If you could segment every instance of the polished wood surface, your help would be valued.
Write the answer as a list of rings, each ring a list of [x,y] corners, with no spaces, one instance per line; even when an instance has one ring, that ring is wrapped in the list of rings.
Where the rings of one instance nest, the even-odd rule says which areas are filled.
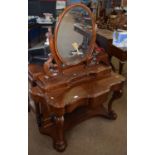
[[[124,81],[124,78],[117,74],[113,73],[110,74],[113,74],[107,77],[100,79],[95,78],[89,81],[89,80],[84,81],[86,82],[77,83],[79,84],[75,83],[74,86],[73,86],[71,82],[67,83],[69,85],[67,86],[66,87],[64,83],[58,84],[59,85],[55,84],[60,82],[58,81],[51,85],[46,83],[45,86],[49,86],[48,90],[46,90],[46,95],[44,96],[46,99],[46,103],[47,103],[53,107],[56,108],[66,108],[66,113],[67,112],[73,112],[67,109],[71,104],[71,108],[74,110],[75,107],[80,105],[79,104],[78,101],[84,100],[84,104],[89,104],[87,103],[92,101],[89,101],[93,98],[100,96],[111,89],[113,89],[113,85],[117,85]],[[40,89],[38,84],[38,87],[34,87],[31,91],[31,94],[35,96],[40,96],[40,94],[43,94],[45,90],[44,89]],[[74,104],[75,101],[76,104]]]
[[[120,48],[113,45],[112,45],[110,46],[109,47],[109,51],[108,51],[110,55],[115,57],[119,59],[119,60],[124,62],[127,61],[127,49]]]

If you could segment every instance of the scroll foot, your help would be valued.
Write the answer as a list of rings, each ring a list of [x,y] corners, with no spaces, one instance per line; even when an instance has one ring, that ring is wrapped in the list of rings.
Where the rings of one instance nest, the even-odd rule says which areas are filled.
[[[121,97],[122,95],[122,90],[118,90],[120,91],[114,91],[112,97],[109,102],[108,105],[108,110],[106,115],[105,116],[106,118],[112,120],[116,120],[117,116],[117,115],[114,111],[113,109],[112,111],[112,107],[114,100],[115,100]]]

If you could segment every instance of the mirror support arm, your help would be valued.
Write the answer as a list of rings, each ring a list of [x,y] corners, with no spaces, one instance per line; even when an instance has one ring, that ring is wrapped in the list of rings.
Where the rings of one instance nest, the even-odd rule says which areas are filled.
[[[46,62],[45,62],[43,67],[44,71],[46,74],[46,75],[51,76],[50,68],[52,61],[51,55]]]
[[[52,57],[55,61],[58,66],[58,69],[61,73],[62,71],[62,66],[61,68],[62,65],[57,56],[55,51],[54,40],[54,36],[53,38],[52,33],[49,38],[50,52],[52,53]]]
[[[58,66],[58,69],[61,73],[61,66],[60,68],[61,64],[57,58],[55,54],[54,39],[51,33],[49,39],[50,46],[50,50],[52,54],[51,56],[51,53],[48,59],[44,64],[43,68],[45,73],[47,74],[45,75],[51,76],[52,74],[50,70],[50,69],[52,62],[53,58],[55,60]]]

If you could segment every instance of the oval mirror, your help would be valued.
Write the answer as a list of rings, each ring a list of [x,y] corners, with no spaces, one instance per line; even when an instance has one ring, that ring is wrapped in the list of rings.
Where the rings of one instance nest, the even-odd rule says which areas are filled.
[[[96,33],[95,32],[95,24],[92,13],[91,12],[85,5],[81,4],[75,4],[66,8],[62,14],[59,18],[55,31],[55,49],[58,56],[62,63],[66,65],[75,65],[87,60],[91,55],[94,47]]]

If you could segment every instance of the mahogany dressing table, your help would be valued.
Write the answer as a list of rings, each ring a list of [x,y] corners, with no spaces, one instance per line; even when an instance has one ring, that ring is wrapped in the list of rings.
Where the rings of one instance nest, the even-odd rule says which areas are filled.
[[[96,37],[95,23],[94,18],[89,8],[82,4],[73,4],[65,9],[59,18],[55,29],[54,36],[51,33],[50,40],[50,46],[51,54],[48,59],[43,65],[29,64],[29,80],[30,86],[29,93],[34,102],[34,105],[30,104],[30,109],[35,112],[38,126],[41,133],[51,136],[53,140],[53,146],[58,151],[64,151],[67,145],[67,142],[65,138],[65,132],[82,121],[86,120],[92,117],[99,116],[109,119],[114,120],[117,118],[117,114],[113,111],[112,106],[113,101],[122,95],[123,84],[125,80],[121,75],[114,73],[108,63],[106,53],[102,53],[94,52],[94,48]],[[81,24],[87,33],[82,34],[75,30],[74,27],[76,23]],[[103,104],[107,101],[109,95],[112,91],[113,95],[107,105]],[[85,23],[85,18],[87,17],[91,18],[91,23]]]

